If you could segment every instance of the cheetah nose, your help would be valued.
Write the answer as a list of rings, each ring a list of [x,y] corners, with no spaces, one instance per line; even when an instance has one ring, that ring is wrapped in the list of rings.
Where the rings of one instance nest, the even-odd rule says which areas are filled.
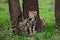
[[[30,17],[31,19],[31,16]]]

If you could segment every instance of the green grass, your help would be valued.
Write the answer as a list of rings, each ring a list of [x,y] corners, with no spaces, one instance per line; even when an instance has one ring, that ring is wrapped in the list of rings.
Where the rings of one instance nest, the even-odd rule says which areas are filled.
[[[1,4],[0,2],[0,23],[4,24],[8,24],[10,19],[9,16],[8,5],[9,4]]]
[[[44,17],[47,21],[45,28],[46,31],[43,33],[37,33],[33,35],[35,36],[31,37],[27,36],[29,37],[27,37],[15,35],[12,34],[12,29],[7,30],[9,29],[8,28],[12,27],[10,25],[10,21],[9,8],[7,3],[3,4],[5,3],[0,3],[0,40],[59,40],[60,38],[60,36],[56,33],[55,29],[56,29],[55,17],[54,10],[54,2],[56,1],[52,0],[39,0],[39,12],[40,14],[39,15],[41,19],[44,19]],[[22,9],[22,1],[20,0],[20,3]],[[9,36],[10,34],[11,31],[11,35],[12,35],[14,36]],[[6,31],[5,32],[5,30],[6,30]],[[3,34],[2,35],[2,33],[3,33]]]

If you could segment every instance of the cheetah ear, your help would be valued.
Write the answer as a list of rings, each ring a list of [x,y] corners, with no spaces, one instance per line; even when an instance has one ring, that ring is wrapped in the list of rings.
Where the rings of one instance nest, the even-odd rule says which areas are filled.
[[[30,14],[30,11],[29,12]]]
[[[33,12],[36,13],[37,13],[37,11]]]
[[[37,15],[37,11],[33,12]]]

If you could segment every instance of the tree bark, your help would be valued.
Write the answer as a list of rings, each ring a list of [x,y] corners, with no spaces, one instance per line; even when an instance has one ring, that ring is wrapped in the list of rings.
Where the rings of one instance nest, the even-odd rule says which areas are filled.
[[[56,18],[57,30],[60,35],[60,0],[55,0],[55,14]]]
[[[28,18],[28,12],[31,11],[37,11],[37,15],[36,20],[37,18],[36,23],[36,30],[39,32],[43,32],[44,31],[44,27],[41,26],[41,21],[39,15],[39,9],[38,0],[23,0],[23,12],[24,16],[23,14],[25,20],[26,19]]]
[[[8,0],[9,7],[10,15],[11,23],[14,29],[15,27],[18,31],[18,35],[19,33],[21,36],[21,31],[19,27],[19,21],[21,21],[22,19],[22,14],[19,4],[20,6],[19,1],[20,0]],[[19,20],[19,19],[20,19],[21,20]]]

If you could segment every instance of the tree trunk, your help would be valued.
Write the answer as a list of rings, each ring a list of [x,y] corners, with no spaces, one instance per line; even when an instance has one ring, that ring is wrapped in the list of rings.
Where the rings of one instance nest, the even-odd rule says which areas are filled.
[[[24,19],[27,18],[28,18],[28,12],[31,11],[37,11],[37,17],[36,17],[37,19],[36,22],[37,20],[36,25],[36,29],[39,33],[40,32],[44,31],[44,27],[41,26],[41,21],[39,15],[39,9],[38,4],[38,0],[23,0],[23,9]]]
[[[21,19],[22,15],[22,14],[19,4],[20,6],[19,1],[20,0],[8,0],[9,7],[10,15],[11,23],[14,29],[15,27],[18,31],[18,35],[19,33],[21,36],[21,31],[19,27],[19,20],[20,22],[22,18]],[[20,17],[20,20],[19,19]]]
[[[57,28],[58,33],[60,34],[60,0],[55,0],[55,14],[56,18]]]

